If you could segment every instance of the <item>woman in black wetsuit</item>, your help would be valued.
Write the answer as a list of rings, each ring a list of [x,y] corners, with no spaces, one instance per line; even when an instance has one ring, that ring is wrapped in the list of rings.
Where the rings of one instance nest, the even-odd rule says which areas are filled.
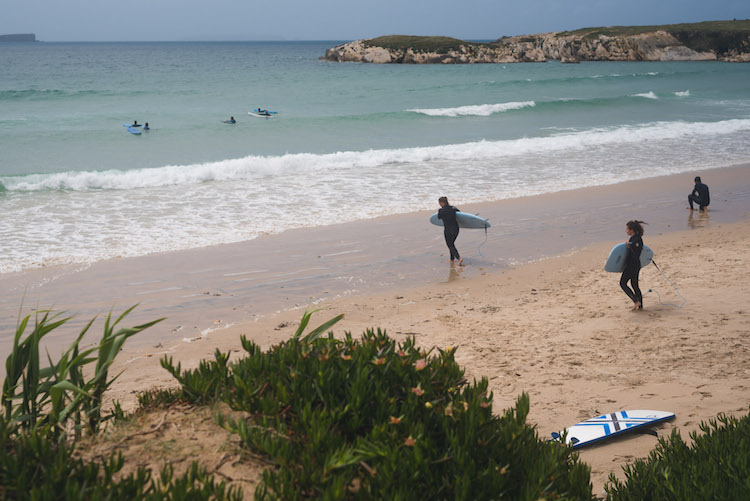
[[[623,290],[634,303],[633,310],[642,310],[642,294],[638,284],[640,268],[640,257],[643,246],[642,236],[644,232],[642,225],[647,223],[636,220],[632,220],[626,223],[626,232],[630,237],[628,242],[626,243],[628,250],[625,263],[625,268],[621,276],[620,285]],[[626,285],[629,280],[631,284],[632,290]]]
[[[450,252],[450,259],[452,263],[456,258],[460,267],[464,263],[458,252],[455,246],[455,241],[459,233],[459,228],[456,216],[456,213],[460,211],[448,203],[447,197],[444,196],[439,198],[439,202],[440,208],[438,212],[438,219],[442,220],[444,225],[444,234],[445,240]]]

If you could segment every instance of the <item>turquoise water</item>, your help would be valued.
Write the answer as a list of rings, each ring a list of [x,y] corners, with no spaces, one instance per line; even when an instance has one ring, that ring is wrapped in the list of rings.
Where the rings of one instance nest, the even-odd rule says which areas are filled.
[[[5,44],[0,47],[0,205],[0,274],[51,264],[80,263],[245,240],[302,226],[314,226],[431,208],[439,195],[447,195],[457,204],[501,199],[693,170],[714,168],[748,161],[750,138],[750,65],[700,62],[466,65],[372,65],[326,62],[318,59],[336,42],[245,43],[61,43]],[[121,124],[150,122],[151,130],[135,137]],[[272,119],[251,117],[247,112],[258,107],[279,111]],[[239,121],[234,126],[221,123],[232,115]]]

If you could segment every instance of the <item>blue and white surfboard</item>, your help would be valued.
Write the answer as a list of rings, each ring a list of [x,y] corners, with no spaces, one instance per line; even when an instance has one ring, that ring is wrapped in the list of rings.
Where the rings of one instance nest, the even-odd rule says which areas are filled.
[[[485,219],[473,214],[458,211],[460,212],[456,212],[456,217],[459,228],[484,229],[491,227],[491,224]],[[438,214],[436,213],[429,218],[431,223],[438,226],[445,226],[442,220],[438,218]]]
[[[591,444],[632,431],[641,430],[674,418],[674,413],[652,410],[626,410],[603,415],[590,419],[567,428],[566,443],[575,448]],[[552,433],[552,440],[560,440],[562,434]]]
[[[615,246],[610,253],[604,267],[605,271],[610,272],[623,272],[625,268],[628,251],[627,245],[624,242]],[[649,247],[644,245],[640,255],[640,260],[641,268],[643,268],[650,264],[654,256],[654,252]]]

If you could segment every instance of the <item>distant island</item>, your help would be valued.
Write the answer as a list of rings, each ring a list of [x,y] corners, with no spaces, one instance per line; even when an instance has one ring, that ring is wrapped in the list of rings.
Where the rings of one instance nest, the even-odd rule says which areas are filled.
[[[584,61],[707,61],[750,62],[750,20],[733,20],[656,26],[604,27],[509,37],[486,43],[470,42],[448,37],[433,37],[394,35],[353,41],[328,49],[323,59],[331,61],[348,62],[422,64],[460,64],[483,63],[543,62],[557,59],[565,63],[576,63]]]
[[[0,42],[37,42],[35,34],[14,34],[0,35]]]

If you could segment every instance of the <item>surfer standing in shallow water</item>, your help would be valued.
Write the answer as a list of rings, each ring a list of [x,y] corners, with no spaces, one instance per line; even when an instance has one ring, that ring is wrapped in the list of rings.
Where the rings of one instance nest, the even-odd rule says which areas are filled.
[[[628,250],[626,258],[625,268],[621,276],[620,285],[623,290],[634,303],[633,310],[643,310],[642,299],[642,294],[638,284],[640,268],[640,257],[643,247],[643,243],[642,236],[644,232],[642,225],[647,223],[636,220],[632,220],[626,223],[626,233],[630,236],[629,240],[626,244]],[[629,280],[631,284],[632,290],[626,285]]]
[[[444,235],[450,254],[450,259],[453,263],[457,258],[459,266],[463,266],[463,261],[458,252],[455,246],[455,241],[459,233],[459,228],[456,216],[456,213],[460,211],[453,206],[449,205],[447,197],[444,196],[439,198],[439,202],[440,208],[438,212],[438,219],[442,220],[444,225]]]

